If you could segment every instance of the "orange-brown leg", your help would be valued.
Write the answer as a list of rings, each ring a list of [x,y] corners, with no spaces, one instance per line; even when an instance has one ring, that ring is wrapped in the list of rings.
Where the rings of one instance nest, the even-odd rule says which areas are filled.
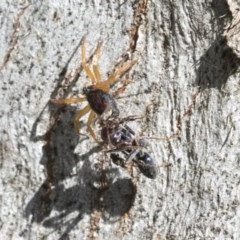
[[[75,115],[75,116],[73,121],[74,125],[75,132],[78,136],[80,128],[79,127],[79,119],[90,111],[91,109],[89,105],[88,105],[85,107]]]
[[[50,102],[54,104],[63,105],[69,105],[75,103],[83,102],[86,101],[86,98],[84,97],[80,98],[76,98],[64,99],[51,99]]]
[[[129,61],[126,63],[120,68],[115,71],[115,72],[110,75],[108,79],[104,81],[97,84],[96,83],[96,87],[103,90],[104,91],[108,92],[109,90],[110,85],[117,81],[118,80],[117,77],[119,76],[130,69],[136,62],[136,60],[132,61]]]
[[[86,59],[85,44],[86,40],[84,35],[81,46],[82,57],[81,61],[82,60],[81,64],[87,75],[89,77],[93,84],[97,81],[96,80],[93,73],[92,73],[90,69],[86,63]]]
[[[101,80],[101,75],[97,66],[100,55],[101,48],[102,46],[102,42],[99,42],[96,49],[94,53],[93,60],[93,71],[95,76],[96,82],[100,82]]]
[[[91,135],[96,142],[99,143],[99,141],[98,141],[94,132],[92,128],[91,127],[91,123],[92,123],[95,116],[96,115],[94,111],[91,111],[91,112],[88,119],[87,124],[87,130]]]

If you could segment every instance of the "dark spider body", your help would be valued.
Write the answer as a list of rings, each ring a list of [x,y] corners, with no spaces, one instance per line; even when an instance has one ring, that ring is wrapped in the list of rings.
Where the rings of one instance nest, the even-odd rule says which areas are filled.
[[[111,158],[113,162],[124,167],[128,162],[133,161],[138,165],[140,171],[148,178],[155,179],[157,175],[156,166],[155,162],[151,156],[143,149],[146,148],[146,142],[142,139],[137,139],[133,130],[126,125],[121,125],[121,121],[117,121],[117,119],[114,120],[108,120],[103,124],[101,132],[101,137],[104,143],[108,145],[113,148],[108,152],[111,152]],[[118,154],[113,152],[120,152],[125,156],[125,160]]]
[[[111,109],[112,111],[112,116],[117,116],[119,115],[119,111],[117,107],[117,105],[115,101],[112,97],[111,95],[106,92],[102,91],[104,90],[94,88],[94,86],[90,86],[88,87],[84,87],[83,90],[83,94],[85,95],[88,102],[91,108],[96,114],[101,115],[106,111]]]

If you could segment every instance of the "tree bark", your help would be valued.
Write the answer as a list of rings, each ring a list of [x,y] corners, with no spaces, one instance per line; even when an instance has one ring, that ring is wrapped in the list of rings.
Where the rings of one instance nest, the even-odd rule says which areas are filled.
[[[0,3],[1,15],[0,84],[1,112],[0,141],[1,150],[0,175],[1,212],[0,217],[0,239],[170,239],[240,239],[239,223],[240,219],[239,193],[240,124],[239,51],[239,35],[240,15],[237,1],[203,1],[146,0],[132,1],[12,1],[6,0]],[[108,153],[92,139],[86,130],[87,116],[83,117],[80,122],[82,136],[75,135],[72,122],[74,115],[86,105],[53,106],[48,100],[81,96],[83,86],[92,84],[81,68],[80,40],[86,35],[86,57],[89,61],[99,41],[104,41],[99,66],[103,79],[128,60],[137,60],[136,64],[122,77],[130,82],[116,100],[122,117],[133,115],[144,115],[143,119],[128,123],[138,136],[146,139],[150,145],[148,152],[157,161],[158,173],[156,180],[147,179],[135,165],[123,168],[112,163]],[[93,126],[98,138],[100,130],[96,121]],[[112,94],[122,85],[118,83],[111,89]]]

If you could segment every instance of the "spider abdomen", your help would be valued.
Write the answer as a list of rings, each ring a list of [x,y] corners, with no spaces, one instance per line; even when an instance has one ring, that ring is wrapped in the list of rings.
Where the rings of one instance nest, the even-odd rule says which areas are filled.
[[[93,88],[92,86],[88,87],[84,87],[83,90],[83,94],[85,94],[88,102],[92,110],[99,115],[102,115],[105,111],[112,110],[112,114],[113,116],[117,116],[119,115],[119,111],[117,107],[117,105],[115,101],[110,94],[107,93],[100,89]]]

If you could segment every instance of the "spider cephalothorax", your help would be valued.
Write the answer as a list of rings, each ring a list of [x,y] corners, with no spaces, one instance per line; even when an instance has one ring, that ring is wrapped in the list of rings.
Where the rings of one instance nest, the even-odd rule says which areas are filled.
[[[81,45],[82,59],[81,65],[88,77],[91,81],[92,85],[83,88],[83,93],[85,97],[65,99],[51,99],[51,103],[67,105],[87,101],[88,105],[86,106],[75,115],[74,120],[74,127],[77,134],[79,134],[79,119],[86,114],[90,112],[87,123],[87,130],[96,141],[98,141],[91,127],[91,124],[96,115],[96,114],[100,116],[106,111],[110,109],[112,110],[112,116],[119,116],[119,111],[115,102],[112,96],[108,93],[111,85],[117,81],[118,81],[118,77],[130,69],[137,61],[128,61],[124,63],[122,67],[118,68],[105,80],[101,82],[101,76],[97,65],[100,54],[100,50],[103,42],[99,42],[93,56],[92,67],[92,72],[90,69],[90,65],[86,63],[85,48],[85,38],[84,36]]]

